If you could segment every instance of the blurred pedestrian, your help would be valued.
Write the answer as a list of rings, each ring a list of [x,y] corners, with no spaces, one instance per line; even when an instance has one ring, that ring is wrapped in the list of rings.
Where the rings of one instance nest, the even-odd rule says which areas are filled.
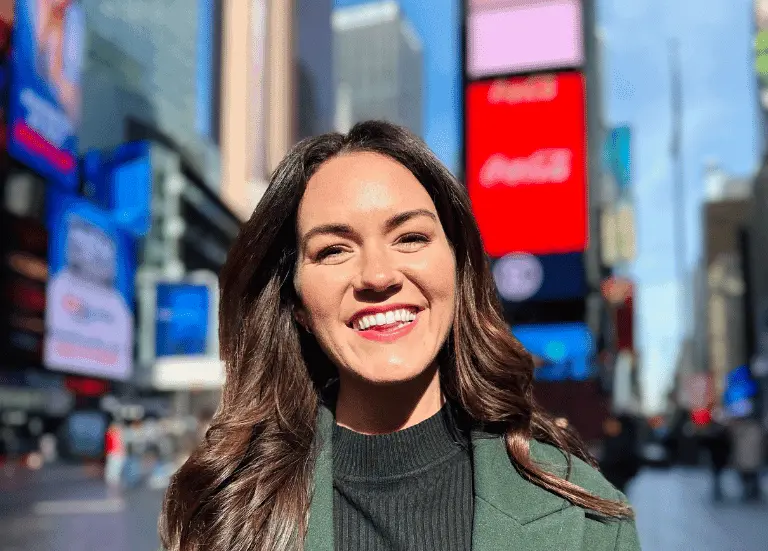
[[[731,441],[727,426],[717,420],[713,420],[703,431],[701,439],[701,443],[708,453],[713,483],[713,497],[715,501],[719,501],[723,499],[722,482],[722,473],[728,464],[731,454]]]
[[[611,416],[604,422],[603,427],[604,438],[602,458],[600,464],[601,473],[618,489],[624,493],[629,482],[637,475],[641,466],[636,422],[629,414],[622,414],[617,416]]]
[[[123,472],[126,460],[126,453],[123,429],[122,425],[117,422],[112,422],[107,429],[105,436],[105,466],[104,475],[106,484],[112,488],[120,488],[122,484],[122,480]]]
[[[135,419],[124,432],[126,448],[126,461],[123,478],[125,486],[134,487],[141,483],[144,473],[144,456],[147,449],[147,439],[143,421],[139,419]]]
[[[746,418],[732,419],[731,426],[731,432],[733,439],[733,456],[734,466],[739,473],[743,488],[743,500],[752,501],[761,499],[760,476],[760,469],[762,465],[763,454],[762,437],[762,427],[756,419]]]

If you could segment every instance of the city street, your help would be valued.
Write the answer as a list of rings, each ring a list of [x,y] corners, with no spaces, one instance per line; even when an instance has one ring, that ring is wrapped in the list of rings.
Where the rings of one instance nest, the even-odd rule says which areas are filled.
[[[158,546],[156,523],[162,492],[143,488],[126,492],[121,496],[110,496],[94,473],[81,468],[68,467],[29,475],[23,480],[3,480],[0,486],[0,539],[3,551],[155,551]],[[677,470],[668,471],[644,471],[632,484],[628,492],[638,512],[638,525],[644,551],[762,551],[768,538],[768,503],[757,505],[744,505],[738,502],[738,481],[733,473],[727,473],[725,488],[732,498],[722,504],[714,504],[710,499],[707,473],[701,470]]]
[[[717,505],[711,498],[710,480],[707,471],[696,469],[676,469],[669,471],[645,470],[629,485],[628,494],[637,511],[637,523],[643,551],[765,551],[768,538],[768,504],[765,500],[761,504],[747,505],[738,502],[740,489],[736,474],[728,471],[724,476],[723,485],[727,500]],[[763,477],[763,489],[768,490],[767,480]]]
[[[98,471],[80,467],[57,467],[48,471],[30,473],[21,480],[0,477],[0,550],[5,551],[156,551],[159,546],[156,524],[163,491],[143,488],[127,491],[120,495],[110,495],[98,475]]]

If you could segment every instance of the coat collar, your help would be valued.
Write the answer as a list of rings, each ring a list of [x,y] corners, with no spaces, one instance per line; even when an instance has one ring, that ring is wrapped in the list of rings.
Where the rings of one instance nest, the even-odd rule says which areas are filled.
[[[571,506],[567,501],[527,481],[511,464],[502,438],[478,433],[472,434],[472,447],[474,486],[474,509],[472,543],[472,551],[496,551],[511,549],[518,551],[579,550],[583,541],[584,515],[580,508]],[[318,454],[315,466],[314,485],[305,551],[334,551],[332,450],[331,441],[334,420],[331,412],[323,407],[319,411],[317,436]],[[550,465],[553,472],[562,475],[557,466],[564,462],[558,450],[531,442],[531,455],[546,467]]]

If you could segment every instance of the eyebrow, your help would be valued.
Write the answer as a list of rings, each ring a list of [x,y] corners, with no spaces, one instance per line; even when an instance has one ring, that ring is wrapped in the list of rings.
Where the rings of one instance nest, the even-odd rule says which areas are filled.
[[[384,224],[384,228],[386,232],[390,232],[410,220],[420,217],[425,217],[430,219],[435,222],[439,222],[437,216],[431,211],[427,209],[415,209],[399,213],[389,218]],[[312,228],[304,235],[303,242],[306,243],[310,239],[318,235],[335,235],[349,237],[356,234],[352,227],[346,224],[338,224],[332,223],[319,225]]]

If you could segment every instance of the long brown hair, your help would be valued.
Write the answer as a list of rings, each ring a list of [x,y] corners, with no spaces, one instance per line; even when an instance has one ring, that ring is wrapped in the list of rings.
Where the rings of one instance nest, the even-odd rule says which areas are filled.
[[[371,121],[358,124],[346,135],[333,133],[303,140],[280,163],[262,200],[234,243],[221,276],[220,327],[221,353],[227,368],[221,403],[204,440],[175,475],[167,491],[160,523],[161,540],[167,551],[276,551],[300,549],[306,526],[315,453],[315,423],[322,390],[337,373],[312,337],[299,329],[292,313],[298,299],[292,284],[296,255],[296,213],[307,182],[320,165],[336,155],[361,151],[376,152],[392,158],[410,170],[430,194],[457,259],[457,296],[453,329],[440,356],[441,383],[447,399],[474,423],[498,427],[504,433],[511,462],[528,480],[581,506],[616,519],[631,516],[631,509],[622,503],[601,498],[537,466],[529,455],[531,438],[555,445],[569,455],[594,463],[576,435],[559,427],[533,403],[531,387],[534,367],[531,357],[509,331],[503,317],[467,193],[427,147],[407,130],[384,122]]]

